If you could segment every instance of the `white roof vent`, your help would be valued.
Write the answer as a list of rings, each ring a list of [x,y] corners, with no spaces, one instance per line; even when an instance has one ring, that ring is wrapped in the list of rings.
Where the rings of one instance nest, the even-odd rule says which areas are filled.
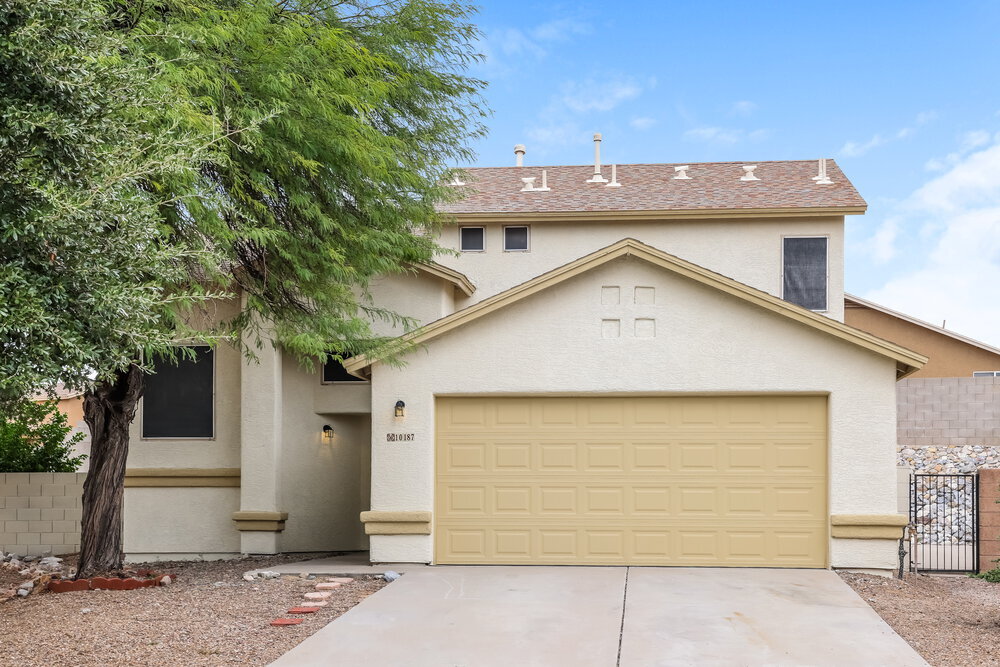
[[[674,180],[689,180],[692,178],[686,173],[689,168],[688,164],[683,166],[674,166],[675,173]]]
[[[523,159],[526,152],[526,148],[524,144],[516,144],[514,149],[516,164],[515,166],[519,167],[523,166]]]
[[[818,175],[811,178],[818,184],[821,185],[828,185],[833,183],[827,175],[827,160],[824,158],[819,160],[818,167]]]
[[[757,167],[757,165],[745,165],[741,167],[745,173],[740,179],[742,181],[758,181],[760,180],[756,175],[755,177],[754,171]]]
[[[596,132],[593,136],[595,151],[594,173],[592,177],[585,182],[590,183],[606,183],[607,179],[603,178],[601,173],[600,150],[600,144],[602,140],[602,135]]]
[[[611,168],[611,182],[607,183],[605,187],[621,187],[621,184],[617,180],[617,175],[616,171],[617,165],[613,164]]]
[[[547,185],[547,170],[542,170],[542,179],[540,187],[535,187],[534,184],[536,177],[522,177],[521,179],[524,185],[520,191],[523,192],[546,192],[551,190]]]
[[[459,177],[458,173],[454,173],[453,176],[452,181],[447,184],[453,186],[463,186],[467,184],[462,181]]]

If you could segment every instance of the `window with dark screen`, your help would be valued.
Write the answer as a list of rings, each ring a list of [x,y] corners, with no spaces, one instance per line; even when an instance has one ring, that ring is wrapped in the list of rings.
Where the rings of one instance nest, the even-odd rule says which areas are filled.
[[[175,362],[167,359],[154,364],[155,373],[145,377],[145,388],[142,401],[142,438],[214,438],[214,351],[206,346],[192,347],[195,353],[194,360],[180,354]]]
[[[460,230],[460,250],[467,252],[480,252],[485,250],[485,227],[462,227]]]
[[[366,382],[366,380],[352,375],[344,368],[343,363],[334,359],[330,359],[324,363],[322,371],[322,383],[345,382]]]
[[[527,251],[529,248],[529,228],[526,226],[509,226],[504,228],[504,251]]]
[[[815,311],[827,311],[827,253],[828,239],[824,237],[788,237],[783,240],[783,296],[785,300]]]

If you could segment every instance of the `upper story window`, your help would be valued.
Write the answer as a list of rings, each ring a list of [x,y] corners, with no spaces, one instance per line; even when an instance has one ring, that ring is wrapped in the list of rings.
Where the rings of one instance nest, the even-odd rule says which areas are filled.
[[[480,252],[485,251],[485,227],[460,227],[460,249],[464,252]]]
[[[142,407],[142,420],[141,429],[143,438],[191,438],[208,439],[214,437],[214,350],[206,346],[191,346],[195,354],[194,360],[179,354],[176,363],[167,359],[155,364],[155,373],[146,376]]]
[[[326,361],[323,365],[322,372],[322,383],[351,382],[367,382],[363,379],[350,374],[345,368],[342,362],[331,358]]]
[[[973,377],[1000,377],[1000,370],[996,371],[977,371],[973,372]]]
[[[506,226],[504,229],[504,251],[525,251],[529,250],[529,226]]]
[[[828,307],[828,239],[824,237],[785,237],[783,241],[783,258],[782,273],[783,279],[782,296],[785,300],[814,311],[826,311]]]

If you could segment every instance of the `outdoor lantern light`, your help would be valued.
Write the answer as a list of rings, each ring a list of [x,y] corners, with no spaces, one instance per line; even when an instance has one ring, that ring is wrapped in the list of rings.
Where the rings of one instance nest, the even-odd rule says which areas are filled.
[[[405,416],[405,404],[402,400],[398,400],[395,405],[394,412],[394,417],[401,418]]]
[[[328,424],[325,424],[322,429],[323,438],[327,440],[332,440],[335,434],[333,427]]]

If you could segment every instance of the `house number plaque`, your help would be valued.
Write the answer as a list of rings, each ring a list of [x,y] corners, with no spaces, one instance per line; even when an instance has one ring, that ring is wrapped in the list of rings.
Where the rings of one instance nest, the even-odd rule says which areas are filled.
[[[386,442],[411,442],[415,440],[415,433],[386,433]]]

